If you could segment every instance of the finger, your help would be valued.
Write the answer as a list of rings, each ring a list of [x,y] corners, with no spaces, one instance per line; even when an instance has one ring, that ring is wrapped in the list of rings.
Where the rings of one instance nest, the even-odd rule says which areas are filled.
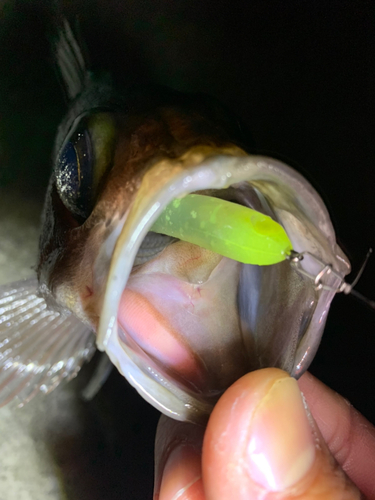
[[[196,425],[175,421],[164,416],[162,416],[159,421],[156,435],[155,446],[155,473],[154,500],[204,500],[201,469],[201,454],[204,428]]]
[[[360,499],[360,494],[330,454],[311,416],[307,415],[297,382],[286,373],[277,369],[265,369],[247,374],[229,388],[216,405],[209,421],[203,445],[203,481],[207,500],[291,499],[306,500],[314,499],[347,500]]]
[[[365,495],[368,500],[375,500],[375,482],[374,478],[375,464],[375,427],[368,422],[350,403],[310,374],[306,373],[301,378],[298,383],[307,401],[310,410],[331,452],[344,470],[352,480]]]

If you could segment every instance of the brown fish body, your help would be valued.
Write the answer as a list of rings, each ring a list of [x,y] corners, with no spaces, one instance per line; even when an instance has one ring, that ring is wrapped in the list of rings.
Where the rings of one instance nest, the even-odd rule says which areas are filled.
[[[251,142],[239,120],[213,99],[197,94],[187,95],[165,88],[122,89],[90,76],[69,26],[65,25],[57,43],[60,68],[71,104],[57,135],[54,154],[54,166],[45,202],[37,275],[38,281],[0,292],[0,306],[5,303],[11,318],[10,326],[0,328],[0,345],[14,345],[11,334],[21,338],[20,351],[0,347],[4,362],[20,357],[32,364],[30,375],[18,376],[16,367],[11,377],[0,371],[0,405],[17,396],[23,404],[39,391],[42,382],[46,393],[62,380],[75,375],[92,350],[91,330],[95,332],[97,345],[143,397],[166,414],[178,419],[196,421],[206,417],[220,394],[243,373],[265,366],[278,366],[298,376],[306,369],[318,346],[329,304],[350,266],[337,246],[327,211],[317,193],[297,172],[275,160],[250,155]],[[194,245],[148,231],[161,211],[171,200],[196,191],[244,205],[267,215],[283,225],[296,250],[314,255],[297,269],[287,261],[272,266],[245,265]],[[24,347],[30,340],[30,327],[34,336],[52,345],[52,354],[36,356]],[[315,262],[332,262],[334,272],[319,290],[310,278],[320,271]],[[21,313],[20,296],[30,303],[40,301],[31,314],[32,327],[19,320]]]

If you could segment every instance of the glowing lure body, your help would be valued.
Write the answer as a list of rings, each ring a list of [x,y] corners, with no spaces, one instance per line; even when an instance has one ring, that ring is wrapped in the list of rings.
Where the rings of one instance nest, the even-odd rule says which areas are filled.
[[[224,256],[245,264],[266,265],[274,264],[283,261],[292,249],[290,240],[282,226],[267,216],[250,208],[217,198],[201,195],[191,194],[180,199],[176,199],[167,206],[152,227],[151,231],[168,235],[202,247]]]

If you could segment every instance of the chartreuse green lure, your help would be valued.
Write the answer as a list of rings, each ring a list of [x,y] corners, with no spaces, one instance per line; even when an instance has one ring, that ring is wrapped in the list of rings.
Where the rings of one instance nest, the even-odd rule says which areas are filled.
[[[212,251],[218,254],[246,264],[265,265],[273,264],[283,261],[293,248],[291,242],[282,226],[267,216],[250,208],[217,198],[201,195],[191,194],[180,199],[176,199],[165,207],[162,213],[152,227],[151,231],[168,235],[199,246]]]

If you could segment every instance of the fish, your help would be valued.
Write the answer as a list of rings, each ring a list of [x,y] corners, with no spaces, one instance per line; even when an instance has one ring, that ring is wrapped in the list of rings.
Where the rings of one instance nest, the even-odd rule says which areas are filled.
[[[0,287],[0,406],[11,403],[21,407],[40,393],[46,394],[75,376],[97,349],[104,354],[86,396],[93,397],[108,373],[108,366],[115,366],[146,401],[171,418],[196,423],[206,420],[219,397],[236,380],[249,371],[271,366],[279,367],[298,379],[307,369],[317,352],[331,302],[350,271],[350,263],[337,243],[330,216],[319,194],[299,172],[277,159],[256,154],[246,126],[214,98],[198,93],[188,94],[160,86],[125,85],[114,76],[92,72],[77,37],[66,20],[61,19],[53,50],[69,107],[57,131],[52,158],[52,171],[44,203],[36,276]],[[266,215],[283,227],[293,247],[291,254],[274,265],[258,265],[244,263],[181,239],[152,231],[152,227],[169,204],[191,194],[219,198]]]

